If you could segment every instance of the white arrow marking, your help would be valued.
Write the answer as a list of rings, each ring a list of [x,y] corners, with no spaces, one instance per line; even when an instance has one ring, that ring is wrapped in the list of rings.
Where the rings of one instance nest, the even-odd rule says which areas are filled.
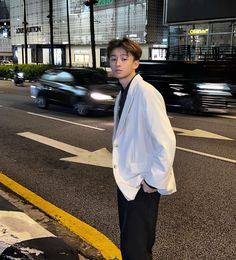
[[[105,148],[100,149],[93,152],[70,145],[66,144],[62,142],[39,135],[35,134],[31,132],[26,132],[22,133],[18,133],[18,135],[22,136],[27,138],[55,148],[66,152],[75,155],[75,156],[67,158],[63,158],[59,160],[61,160],[79,163],[92,165],[104,167],[112,168],[112,156],[110,152]]]
[[[233,140],[235,139],[231,139],[227,137],[226,137],[216,134],[206,131],[199,129],[191,130],[179,128],[173,127],[173,130],[181,133],[177,135],[190,136],[194,137],[209,138],[225,140]]]

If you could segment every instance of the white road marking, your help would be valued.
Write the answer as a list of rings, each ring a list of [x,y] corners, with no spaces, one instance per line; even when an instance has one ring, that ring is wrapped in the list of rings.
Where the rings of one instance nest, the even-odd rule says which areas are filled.
[[[222,115],[218,115],[218,117],[232,119],[236,119],[236,116],[232,116]]]
[[[227,158],[214,155],[213,155],[206,153],[201,152],[190,149],[179,147],[177,146],[176,148],[179,150],[192,153],[208,157],[215,159],[216,159],[232,163],[236,164],[236,160],[231,159]]]
[[[18,135],[47,145],[74,155],[76,155],[72,157],[59,159],[61,160],[79,163],[92,165],[110,168],[112,168],[112,154],[105,148],[100,149],[96,151],[92,152],[73,146],[52,139],[39,135],[29,132],[26,132],[22,133],[18,133]],[[236,164],[236,160],[231,159],[210,154],[198,151],[177,146],[177,149],[183,151],[211,158],[228,162]]]
[[[54,120],[63,122],[71,124],[80,126],[93,129],[101,131],[105,131],[105,129],[92,126],[78,123],[71,121],[66,120],[54,117],[52,117],[40,114],[29,112],[27,112],[28,114],[36,116],[45,118]]]
[[[210,138],[224,140],[235,140],[224,136],[218,135],[211,132],[206,131],[199,129],[191,130],[185,129],[174,127],[173,126],[173,130],[178,132],[182,132],[181,133],[176,135],[179,135],[195,137],[206,138]]]
[[[62,142],[39,135],[35,134],[31,132],[25,132],[16,134],[35,141],[55,148],[66,152],[75,155],[75,156],[67,158],[61,158],[60,160],[68,161],[73,162],[92,165],[104,167],[112,168],[112,156],[110,152],[105,148],[100,149],[93,152],[70,145],[67,144]]]
[[[0,107],[3,107],[1,104]]]
[[[15,211],[10,211],[0,210],[0,241],[4,241],[4,243],[0,244],[0,254],[2,250],[2,252],[11,245],[24,241],[38,238],[51,237],[56,237],[52,233],[48,231],[28,216],[23,212]]]

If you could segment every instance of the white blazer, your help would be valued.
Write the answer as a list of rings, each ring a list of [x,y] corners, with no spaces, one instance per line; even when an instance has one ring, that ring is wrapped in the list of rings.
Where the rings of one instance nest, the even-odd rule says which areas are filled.
[[[167,115],[164,101],[160,93],[151,85],[142,79],[141,75],[136,75],[131,82],[126,100],[121,117],[119,122],[118,117],[120,94],[117,97],[114,110],[114,130],[112,142],[113,144],[113,171],[116,182],[119,188],[128,200],[133,200],[140,188],[143,179],[150,185],[157,188],[159,193],[163,195],[171,194],[176,191],[176,186],[173,168],[173,164],[176,146],[176,142],[174,133]]]

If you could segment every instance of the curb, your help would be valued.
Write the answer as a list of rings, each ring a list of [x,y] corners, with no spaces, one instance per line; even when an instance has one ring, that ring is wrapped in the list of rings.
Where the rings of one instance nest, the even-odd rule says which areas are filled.
[[[90,259],[98,259],[121,260],[121,252],[113,242],[103,234],[91,226],[73,216],[49,202],[45,200],[41,197],[19,184],[1,172],[0,173],[0,182],[6,187],[33,205],[37,208],[45,213],[53,219],[59,222],[63,226],[79,237],[84,243],[88,245],[92,248],[96,250],[96,257],[87,257]]]
[[[78,260],[79,256],[77,252],[69,246],[61,239],[57,237],[37,223],[22,211],[20,210],[5,199],[0,196],[0,259],[34,259],[41,260],[45,259],[52,260],[58,259],[59,260]]]

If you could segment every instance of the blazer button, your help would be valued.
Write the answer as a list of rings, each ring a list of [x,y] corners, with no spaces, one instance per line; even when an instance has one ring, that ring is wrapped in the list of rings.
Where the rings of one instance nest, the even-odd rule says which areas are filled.
[[[113,167],[115,170],[117,167],[117,165],[114,164]]]

